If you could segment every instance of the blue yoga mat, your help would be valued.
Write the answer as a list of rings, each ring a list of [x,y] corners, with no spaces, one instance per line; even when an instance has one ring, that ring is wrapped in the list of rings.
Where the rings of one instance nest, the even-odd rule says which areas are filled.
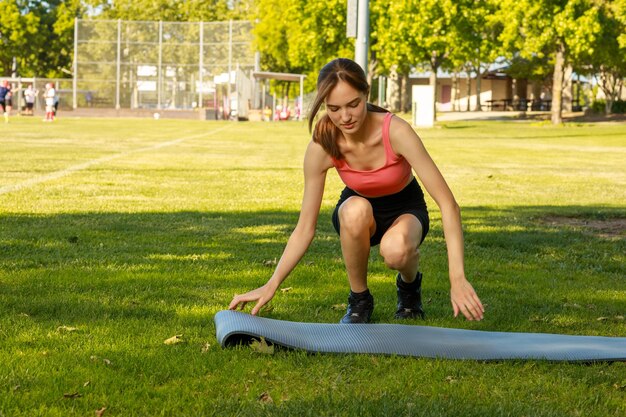
[[[267,342],[289,348],[322,353],[363,353],[451,359],[487,360],[538,360],[580,362],[609,361],[626,361],[626,337],[581,336],[533,333],[494,332],[396,324],[333,324],[292,322],[259,317],[236,311],[226,310],[217,313],[214,318],[217,338],[222,347],[232,346],[263,337]]]

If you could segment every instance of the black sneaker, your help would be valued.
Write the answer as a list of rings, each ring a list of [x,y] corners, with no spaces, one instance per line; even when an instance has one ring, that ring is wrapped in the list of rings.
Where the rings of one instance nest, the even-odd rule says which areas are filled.
[[[395,318],[400,319],[411,319],[419,317],[423,319],[425,317],[422,305],[421,296],[422,273],[418,272],[415,280],[411,284],[402,281],[400,273],[397,276],[397,297],[398,299],[397,310],[395,314]]]
[[[370,321],[374,306],[374,300],[372,295],[368,292],[364,295],[355,295],[351,290],[348,300],[348,305],[347,312],[340,321],[340,323],[345,324],[367,323]]]

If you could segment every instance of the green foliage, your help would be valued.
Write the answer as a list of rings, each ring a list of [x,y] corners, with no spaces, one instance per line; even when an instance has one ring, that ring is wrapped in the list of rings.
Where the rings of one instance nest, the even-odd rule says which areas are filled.
[[[0,42],[0,75],[5,76],[11,75],[13,57],[17,57],[17,63],[20,70],[24,68],[25,75],[32,75],[30,67],[33,63],[38,61],[39,49],[37,44],[40,40],[38,33],[40,29],[40,25],[41,17],[34,11],[20,9],[20,3],[16,0],[5,0],[0,3]]]
[[[376,30],[377,41],[375,49],[382,74],[388,74],[392,66],[397,66],[399,73],[408,73],[411,67],[423,65],[428,68],[438,68],[446,63],[452,50],[457,45],[453,42],[454,36],[454,23],[457,17],[459,9],[457,2],[450,0],[441,1],[433,0],[420,1],[414,0],[401,2],[389,0],[376,1],[374,6],[378,15]]]
[[[590,0],[502,0],[498,12],[498,18],[503,27],[500,37],[504,47],[512,56],[517,53],[524,58],[551,56],[561,45],[565,48],[569,62],[574,63],[588,52],[589,46],[596,38],[601,29],[597,3]]]
[[[346,2],[342,0],[316,1],[294,0],[257,0],[255,16],[258,21],[254,29],[257,50],[261,53],[263,69],[276,72],[303,73],[308,75],[305,83],[308,90],[314,90],[317,78],[317,73],[326,62],[338,57],[353,57],[352,40],[345,38],[346,26]]]
[[[229,13],[226,1],[222,0],[117,0],[103,13],[103,17],[115,19],[129,20],[172,21],[206,21],[227,20],[226,17]]]
[[[581,70],[597,75],[599,87],[610,101],[618,99],[623,85],[623,80],[626,76],[626,43],[622,42],[626,27],[625,10],[626,2],[607,2],[602,4],[598,11],[598,17],[601,29],[585,54],[584,66]],[[610,106],[609,110],[614,107]]]
[[[592,103],[591,108],[592,112],[598,114],[602,114],[606,112],[606,108],[607,104],[606,100],[600,99],[601,100],[596,100]],[[612,102],[611,109],[611,113],[617,113],[622,114],[626,113],[626,101],[622,100],[617,100]]]
[[[512,62],[511,74],[544,80],[551,73],[557,50],[564,50],[567,64],[572,64],[577,72],[609,75],[609,79],[624,79],[626,55],[626,0],[444,0],[402,1],[370,0],[371,60],[376,74],[389,75],[391,68],[401,74],[408,74],[412,68],[457,70],[462,67],[476,69],[504,55]],[[30,0],[3,0],[0,4],[0,69],[2,76],[10,75],[12,59],[17,57],[20,76],[68,76],[63,70],[71,70],[73,51],[73,32],[74,18],[181,21],[222,21],[230,19],[256,20],[256,49],[261,51],[262,69],[307,74],[306,89],[313,91],[317,72],[323,64],[336,57],[352,57],[354,53],[354,40],[345,37],[346,0],[313,1],[297,0],[115,0],[50,0],[45,2]]]
[[[449,40],[453,45],[450,55],[448,68],[454,70],[466,66],[472,67],[473,71],[482,73],[485,69],[480,67],[487,67],[502,55],[502,47],[498,37],[502,29],[502,23],[498,19],[496,13],[498,6],[496,0],[465,0],[458,3],[458,13],[453,22],[453,33]]]

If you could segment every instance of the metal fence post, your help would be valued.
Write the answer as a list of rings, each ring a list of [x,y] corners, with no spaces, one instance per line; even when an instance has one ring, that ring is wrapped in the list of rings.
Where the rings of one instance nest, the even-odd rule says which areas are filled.
[[[232,27],[233,21],[229,19],[229,38],[228,61],[228,77],[227,90],[227,94],[228,112],[229,110],[228,118],[230,118],[231,108],[232,103],[231,102],[231,82],[232,60],[232,46],[233,42],[232,35]]]
[[[74,110],[77,109],[77,82],[78,60],[78,18],[75,18],[74,27],[74,52],[73,73],[72,96],[73,102],[72,106]]]
[[[120,108],[120,68],[121,62],[120,64],[121,54],[121,19],[118,19],[117,36],[117,45],[116,68],[116,96],[115,107],[118,111]]]
[[[199,84],[199,90],[198,94],[199,100],[198,107],[201,112],[204,107],[203,104],[203,53],[204,53],[203,49],[204,45],[203,43],[204,27],[202,20],[199,27],[200,31],[199,42],[200,42],[199,47],[199,72],[198,76]]]
[[[162,46],[163,26],[163,22],[159,20],[159,29],[158,52],[158,63],[157,86],[157,109],[161,110],[161,99],[162,99],[161,95],[162,85],[161,87],[162,81]]]

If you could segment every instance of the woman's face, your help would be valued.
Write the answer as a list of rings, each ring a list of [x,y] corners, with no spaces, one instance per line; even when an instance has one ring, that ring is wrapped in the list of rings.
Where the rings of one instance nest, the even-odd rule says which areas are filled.
[[[367,112],[366,102],[367,98],[365,94],[355,89],[349,84],[343,81],[339,81],[339,83],[334,87],[326,98],[325,102],[327,113],[332,121],[343,133],[350,134],[356,133],[363,125]]]

